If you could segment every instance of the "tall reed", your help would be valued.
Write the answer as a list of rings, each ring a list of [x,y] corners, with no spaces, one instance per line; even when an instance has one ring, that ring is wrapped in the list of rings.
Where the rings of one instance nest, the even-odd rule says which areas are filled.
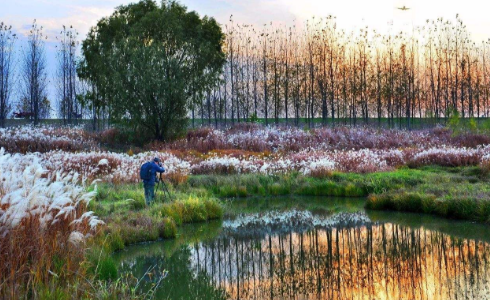
[[[84,256],[84,245],[89,238],[95,234],[97,229],[103,222],[87,210],[87,204],[95,195],[95,191],[87,192],[85,187],[78,185],[79,179],[77,175],[62,175],[58,173],[47,173],[41,166],[38,160],[27,161],[25,156],[17,154],[11,155],[0,149],[0,298],[4,299],[33,298],[38,298],[37,292],[43,287],[48,286],[51,281],[66,282],[77,276],[81,276],[82,270],[80,266]]]

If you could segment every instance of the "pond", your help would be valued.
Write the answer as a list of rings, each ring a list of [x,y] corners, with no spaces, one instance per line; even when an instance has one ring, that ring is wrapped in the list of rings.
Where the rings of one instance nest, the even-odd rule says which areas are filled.
[[[120,271],[141,278],[139,288],[154,293],[154,299],[490,299],[490,226],[459,221],[447,220],[428,215],[364,211],[364,199],[308,198],[279,198],[269,199],[235,200],[227,209],[228,213],[224,221],[184,226],[176,239],[132,246],[114,255]]]

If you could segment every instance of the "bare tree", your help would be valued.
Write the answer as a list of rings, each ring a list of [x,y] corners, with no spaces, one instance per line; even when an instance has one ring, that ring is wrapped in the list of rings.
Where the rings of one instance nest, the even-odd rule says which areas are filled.
[[[79,44],[77,40],[78,33],[74,30],[72,26],[68,27],[64,26],[57,39],[59,43],[57,47],[58,70],[57,68],[58,94],[58,114],[63,120],[65,125],[73,122],[71,120],[80,118],[82,114],[81,108],[77,100],[77,84],[76,61],[76,51]]]
[[[14,52],[14,45],[16,38],[16,34],[12,32],[12,27],[1,22],[0,25],[0,126],[5,128],[5,121],[11,110],[10,96],[12,92],[13,86],[12,78],[13,74]]]
[[[268,124],[272,115],[276,124],[280,124],[283,117],[287,121],[294,114],[294,124],[298,126],[305,120],[305,125],[312,127],[317,125],[316,119],[321,117],[323,125],[339,123],[357,125],[360,119],[365,124],[375,117],[379,126],[402,127],[411,128],[416,124],[415,119],[427,117],[435,122],[445,121],[452,111],[456,110],[464,117],[489,116],[490,87],[488,42],[480,44],[472,42],[470,34],[458,15],[454,23],[440,18],[408,31],[382,35],[366,27],[352,33],[337,29],[336,17],[330,16],[323,19],[311,19],[301,27],[276,26],[271,23],[257,31],[248,25],[241,25],[231,22],[226,28],[228,34],[226,44],[228,63],[224,70],[221,88],[224,98],[225,117],[241,122],[248,120],[251,112]],[[232,113],[225,113],[228,105]],[[226,101],[227,94],[231,98],[231,102]]]
[[[50,103],[47,97],[47,84],[48,84],[46,68],[45,43],[46,36],[42,32],[43,27],[38,27],[38,26],[35,20],[29,32],[27,45],[23,52],[21,76],[24,83],[23,96],[19,104],[21,109],[29,111],[32,115],[33,120],[35,125],[39,124],[39,120],[42,118],[47,118],[50,114]]]

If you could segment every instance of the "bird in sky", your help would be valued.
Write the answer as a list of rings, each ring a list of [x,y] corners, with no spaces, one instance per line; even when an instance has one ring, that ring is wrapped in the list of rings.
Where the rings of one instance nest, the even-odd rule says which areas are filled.
[[[405,6],[401,7],[396,8],[403,11],[406,11],[410,9],[411,8],[409,8]]]

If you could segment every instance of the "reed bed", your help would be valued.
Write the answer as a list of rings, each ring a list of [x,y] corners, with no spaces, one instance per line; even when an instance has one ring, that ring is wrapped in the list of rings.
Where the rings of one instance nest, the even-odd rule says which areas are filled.
[[[156,156],[162,158],[168,170],[165,175],[171,181],[178,184],[185,182],[189,175],[222,174],[252,174],[279,175],[297,172],[306,176],[324,177],[332,172],[370,173],[384,171],[391,171],[403,166],[418,167],[432,165],[452,167],[486,165],[490,154],[490,136],[469,133],[455,137],[449,130],[442,128],[415,131],[393,130],[356,127],[321,128],[308,131],[290,127],[266,127],[253,124],[243,124],[224,130],[202,128],[189,131],[185,138],[166,144],[149,144],[148,149],[135,154],[132,150],[125,153],[100,150],[98,139],[106,140],[108,136],[114,136],[116,130],[111,129],[97,137],[78,128],[19,128],[0,131],[0,136],[8,133],[11,144],[18,140],[21,145],[30,139],[28,130],[34,130],[30,142],[32,146],[10,147],[12,153],[19,152],[23,154],[25,149],[41,149],[42,151],[24,153],[26,161],[37,159],[43,168],[51,172],[76,172],[89,181],[98,179],[111,183],[139,183],[139,166]],[[57,147],[57,140],[73,144],[69,146]],[[54,146],[52,148],[36,145],[40,141]],[[88,144],[90,149],[77,146],[81,141]]]
[[[16,299],[23,298],[38,298],[39,286],[48,286],[51,281],[66,282],[81,275],[82,270],[80,265],[84,257],[85,243],[95,234],[102,222],[87,209],[87,204],[95,196],[96,191],[87,192],[85,187],[79,185],[80,180],[77,174],[63,175],[59,173],[49,173],[42,167],[38,159],[27,160],[26,156],[18,154],[8,154],[2,149],[0,153],[0,294],[4,298]]]

